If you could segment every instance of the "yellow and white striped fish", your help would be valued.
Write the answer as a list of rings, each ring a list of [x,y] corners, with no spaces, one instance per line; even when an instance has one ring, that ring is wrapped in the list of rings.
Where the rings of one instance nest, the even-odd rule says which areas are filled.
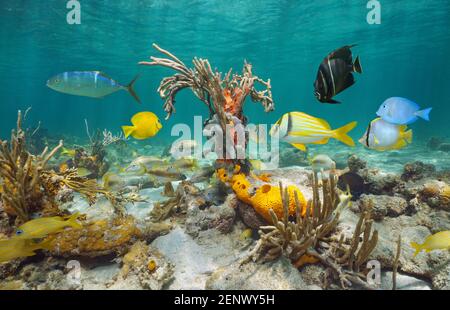
[[[352,138],[346,134],[358,124],[355,121],[333,131],[327,121],[309,115],[302,112],[290,112],[283,115],[270,130],[270,134],[272,137],[277,134],[279,134],[279,139],[289,143],[295,147],[303,151],[307,151],[305,144],[326,144],[331,137],[349,146],[354,146],[355,144]]]

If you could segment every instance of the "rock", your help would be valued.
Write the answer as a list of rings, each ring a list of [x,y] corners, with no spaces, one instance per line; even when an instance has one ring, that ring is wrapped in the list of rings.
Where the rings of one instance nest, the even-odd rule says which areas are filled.
[[[446,152],[450,152],[450,143],[443,143],[441,144],[440,144],[438,149],[441,151]]]
[[[450,186],[444,182],[435,180],[431,180],[433,181],[428,182],[423,185],[419,191],[419,195],[422,200],[432,207],[450,211]]]
[[[199,231],[215,228],[224,233],[228,233],[231,229],[233,225],[235,217],[235,209],[231,206],[237,202],[232,202],[230,197],[230,200],[222,205],[218,206],[213,205],[203,210],[196,206],[192,206],[188,208],[187,212],[186,227],[186,232],[195,237],[198,235]]]
[[[351,155],[348,159],[348,166],[351,172],[353,172],[357,173],[359,170],[364,169],[366,168],[367,164],[367,162],[361,159],[355,155]]]
[[[242,202],[239,202],[237,209],[240,218],[244,223],[244,224],[253,229],[257,229],[261,226],[267,225],[267,222],[255,211],[253,207],[249,205]]]
[[[205,289],[218,290],[227,290],[231,289],[250,290],[301,290],[310,289],[303,280],[300,274],[291,263],[288,259],[283,257],[273,262],[262,264],[252,262],[241,265],[237,262],[225,267],[215,270],[206,282]],[[316,285],[312,288],[317,289]]]
[[[439,267],[437,272],[433,275],[432,280],[433,287],[436,289],[445,290],[450,290],[450,262],[448,262],[443,266]]]
[[[420,161],[416,161],[414,162],[405,164],[403,173],[401,176],[402,180],[407,181],[411,181],[409,180],[415,181],[419,180],[427,176],[430,176],[435,173],[436,170],[434,165],[430,164],[426,164]]]
[[[398,175],[395,174],[382,172],[378,170],[370,169],[362,169],[359,173],[363,178],[366,184],[367,189],[366,190],[368,193],[380,195],[392,195],[398,192],[402,191],[405,185]]]
[[[396,278],[396,290],[431,290],[431,285],[424,281],[411,276],[406,275],[397,273]],[[381,277],[381,290],[391,290],[393,285],[392,278],[392,274],[391,270],[386,272],[382,272]]]
[[[406,209],[408,205],[406,200],[404,198],[392,196],[382,195],[362,195],[359,201],[358,200],[360,210],[363,211],[370,208],[374,220],[379,221],[383,220],[385,216],[396,217],[404,214]]]
[[[148,245],[145,242],[139,241],[132,246],[127,254],[122,258],[123,265],[119,277],[126,278],[131,275],[136,276],[143,289],[160,290],[171,281],[173,273],[173,265],[165,259],[165,257],[156,249]]]

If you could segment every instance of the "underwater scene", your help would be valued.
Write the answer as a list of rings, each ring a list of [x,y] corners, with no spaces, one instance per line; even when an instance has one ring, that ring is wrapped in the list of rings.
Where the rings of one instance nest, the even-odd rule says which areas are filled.
[[[1,0],[0,13],[0,289],[13,290],[450,290],[450,147],[448,83],[450,72],[450,0],[334,0],[312,1],[267,0],[114,0]]]

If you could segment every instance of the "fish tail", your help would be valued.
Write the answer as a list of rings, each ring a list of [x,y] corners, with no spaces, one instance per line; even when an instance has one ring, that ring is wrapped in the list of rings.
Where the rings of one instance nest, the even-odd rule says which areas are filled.
[[[405,132],[404,133],[403,137],[405,138],[408,143],[412,143],[413,136],[413,132],[411,129]]]
[[[340,141],[345,144],[351,146],[355,146],[355,144],[353,140],[349,135],[348,137],[348,132],[352,130],[355,126],[356,128],[357,122],[355,121],[333,131],[333,137],[339,141]]]
[[[362,67],[361,65],[359,56],[357,56],[354,62],[353,67],[353,71],[361,74],[362,72]]]
[[[432,109],[433,108],[426,108],[428,109],[421,110],[416,112],[415,115],[424,119],[428,121],[430,120],[429,118],[429,114]]]
[[[416,257],[422,250],[422,246],[415,242],[411,242],[410,244],[413,249],[415,249],[415,252],[413,257]]]
[[[139,77],[141,75],[137,74],[134,79],[126,86],[127,91],[129,92],[138,103],[141,103],[141,101],[134,89],[134,87],[133,89],[134,84]]]
[[[72,228],[77,229],[82,229],[83,227],[78,221],[77,223],[78,218],[82,215],[78,212],[76,213],[75,213],[68,218],[67,222]]]
[[[126,138],[127,138],[132,134],[135,129],[135,127],[133,126],[122,126],[122,129],[124,133],[125,137]]]

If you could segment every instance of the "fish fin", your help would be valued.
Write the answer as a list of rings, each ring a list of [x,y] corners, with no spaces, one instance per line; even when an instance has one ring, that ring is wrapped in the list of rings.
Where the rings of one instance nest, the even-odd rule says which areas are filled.
[[[68,149],[63,146],[61,150],[61,153],[59,154],[64,155],[68,154],[69,150],[68,152]]]
[[[412,143],[413,133],[413,132],[411,129],[407,131],[403,133],[402,132],[402,136],[408,143]]]
[[[357,56],[353,64],[353,71],[359,73],[360,75],[363,71],[362,72],[362,67],[361,65],[359,56]]]
[[[328,143],[329,138],[324,138],[324,139],[317,141],[311,143],[315,144],[319,144],[319,145]]]
[[[421,110],[414,113],[414,115],[415,115],[428,121],[430,120],[429,118],[429,114],[432,109],[433,108],[426,108],[428,109]]]
[[[308,151],[307,150],[306,146],[304,144],[296,143],[291,143],[291,145],[298,149],[299,149],[304,152]]]
[[[133,87],[134,84],[139,77],[141,75],[137,74],[134,79],[126,86],[127,91],[129,92],[138,103],[141,103],[141,101],[137,94],[136,93]]]
[[[126,138],[127,138],[134,132],[135,128],[135,126],[122,126],[122,129],[124,133],[125,137]]]
[[[398,150],[408,145],[408,143],[404,140],[406,139],[399,139],[397,143],[392,147],[393,148],[391,149]]]
[[[410,244],[411,246],[415,251],[414,255],[412,256],[415,257],[422,251],[422,246],[415,242],[411,242]]]
[[[379,145],[379,141],[376,137],[375,135],[374,138],[375,145]]]
[[[332,130],[333,136],[334,138],[343,143],[350,146],[355,146],[355,144],[353,140],[349,135],[348,137],[348,132],[352,130],[352,129],[356,127],[357,123],[358,122],[354,121],[344,126],[333,131]]]
[[[82,215],[78,212],[76,212],[68,218],[67,223],[70,226],[75,229],[81,229],[84,227],[79,223],[77,222],[78,218]]]
[[[405,132],[407,129],[408,128],[407,125],[399,125],[399,128],[400,132]]]
[[[346,59],[344,60],[351,59],[352,54],[350,49],[355,46],[356,46],[356,44],[354,45],[350,45],[344,46],[336,50],[330,54],[329,59],[333,59],[337,58]]]

